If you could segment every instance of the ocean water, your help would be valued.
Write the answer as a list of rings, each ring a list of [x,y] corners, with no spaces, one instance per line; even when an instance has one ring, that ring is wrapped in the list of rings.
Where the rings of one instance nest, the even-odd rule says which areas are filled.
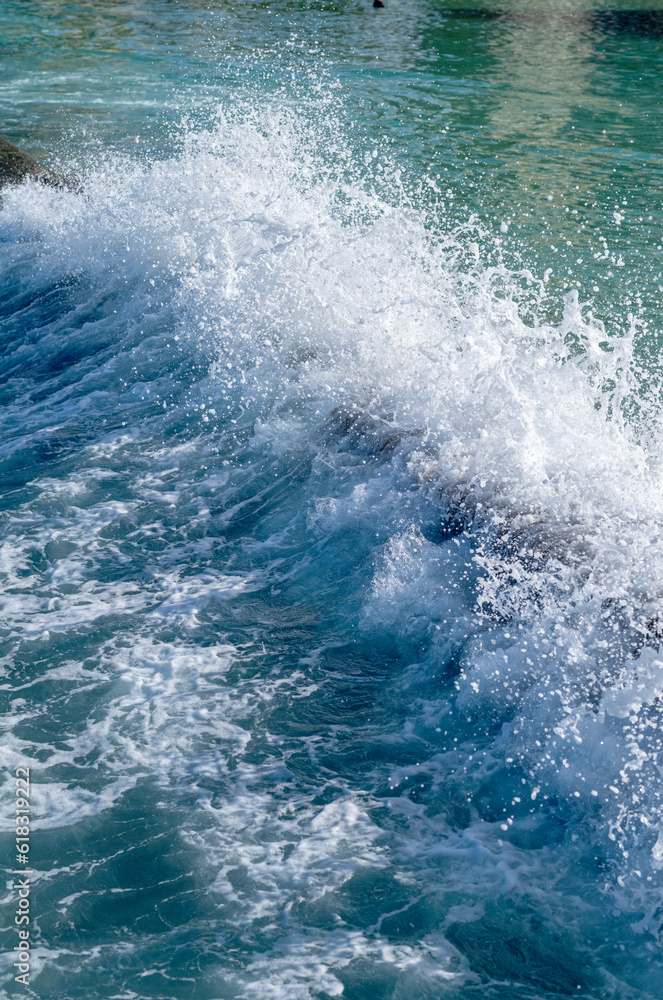
[[[2,134],[37,157],[82,178],[79,194],[28,184],[4,190],[0,221],[0,574],[0,689],[2,693],[3,995],[45,1000],[553,1000],[658,1000],[663,994],[663,704],[663,499],[661,101],[663,14],[653,3],[622,9],[584,2],[439,3],[435,0],[390,0],[378,11],[366,0],[2,2]],[[14,772],[31,767],[31,970],[29,987],[14,981]]]

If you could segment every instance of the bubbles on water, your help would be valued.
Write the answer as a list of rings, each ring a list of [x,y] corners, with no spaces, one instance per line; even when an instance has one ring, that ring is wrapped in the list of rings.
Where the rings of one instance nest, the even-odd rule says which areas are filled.
[[[559,323],[544,322],[545,281],[501,262],[474,218],[452,231],[383,150],[365,166],[332,111],[312,127],[292,110],[238,107],[220,112],[215,127],[188,136],[179,155],[146,168],[113,162],[89,176],[85,198],[27,186],[6,196],[2,225],[31,239],[17,252],[24,282],[46,298],[66,285],[60,312],[42,307],[38,343],[20,347],[35,362],[67,349],[29,403],[17,388],[12,413],[22,432],[6,437],[5,456],[56,464],[51,474],[27,476],[28,507],[11,513],[4,545],[8,615],[25,629],[22,641],[94,641],[95,629],[114,629],[113,614],[142,631],[140,641],[98,644],[113,693],[102,721],[71,733],[77,748],[51,760],[58,764],[85,750],[130,777],[145,773],[179,796],[195,785],[208,827],[193,825],[187,836],[219,869],[210,894],[227,903],[256,946],[252,959],[242,952],[241,975],[249,990],[309,997],[313,980],[331,996],[361,980],[363,963],[383,967],[391,989],[485,982],[485,977],[521,975],[503,946],[481,957],[478,939],[498,942],[510,926],[527,943],[532,988],[550,990],[555,977],[536,942],[537,928],[503,901],[536,885],[549,943],[568,895],[585,895],[587,924],[596,935],[604,891],[619,910],[647,912],[645,933],[657,934],[653,887],[660,868],[660,477],[657,429],[634,356],[635,325],[610,331],[571,292]],[[331,676],[353,676],[345,662],[325,667],[338,633],[344,651],[350,636],[398,668],[384,678],[381,722],[334,704],[320,732],[304,737],[305,765],[284,738],[278,713],[300,696],[313,713]],[[238,658],[268,656],[260,646],[285,620],[302,649],[297,675],[276,664],[226,683],[228,643],[217,649],[218,631],[250,627],[260,633]],[[61,799],[67,818],[112,807],[122,790],[108,779],[105,799]],[[348,763],[334,763],[350,717],[369,748]],[[575,952],[565,967],[566,985],[595,989]],[[335,614],[320,637],[320,591]],[[321,800],[335,766],[333,801]],[[259,754],[250,734],[260,718]]]

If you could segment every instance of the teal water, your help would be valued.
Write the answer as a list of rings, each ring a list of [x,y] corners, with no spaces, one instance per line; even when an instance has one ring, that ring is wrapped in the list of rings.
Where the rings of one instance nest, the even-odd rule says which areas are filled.
[[[1,547],[2,834],[7,876],[3,904],[3,996],[90,998],[545,1000],[558,996],[653,1000],[663,995],[661,745],[663,571],[660,364],[662,253],[660,83],[663,60],[663,13],[654,7],[387,1],[383,11],[362,2],[145,3],[2,3],[1,134],[50,164],[82,176],[82,194],[26,185],[4,191],[0,213]],[[32,774],[31,987],[14,982],[14,768],[28,765]]]

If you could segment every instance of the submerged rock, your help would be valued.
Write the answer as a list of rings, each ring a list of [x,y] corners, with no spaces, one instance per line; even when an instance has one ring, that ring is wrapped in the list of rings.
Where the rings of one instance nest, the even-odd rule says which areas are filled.
[[[0,188],[10,184],[18,184],[27,178],[31,178],[45,184],[60,188],[77,189],[78,185],[70,178],[55,172],[46,167],[0,136]]]

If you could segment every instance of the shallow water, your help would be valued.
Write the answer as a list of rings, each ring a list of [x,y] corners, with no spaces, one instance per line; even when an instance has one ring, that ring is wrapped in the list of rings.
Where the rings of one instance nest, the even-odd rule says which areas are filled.
[[[33,154],[84,177],[84,195],[27,185],[3,192],[0,232],[2,550],[3,842],[13,870],[14,768],[29,764],[33,783],[32,991],[41,998],[284,998],[545,1000],[560,996],[643,1000],[663,994],[661,752],[663,570],[659,295],[663,286],[659,103],[663,24],[656,8],[624,11],[580,5],[442,6],[429,0],[392,1],[376,12],[367,2],[3,4],[3,134]],[[27,991],[13,980],[14,894],[7,874],[3,996]]]

